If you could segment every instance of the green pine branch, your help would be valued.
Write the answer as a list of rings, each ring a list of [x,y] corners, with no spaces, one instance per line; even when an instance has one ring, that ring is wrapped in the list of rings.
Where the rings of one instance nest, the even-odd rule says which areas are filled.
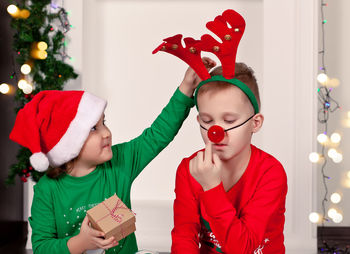
[[[11,22],[11,27],[15,32],[13,38],[13,49],[16,53],[16,61],[20,66],[29,61],[33,63],[32,70],[29,75],[32,80],[34,88],[32,94],[26,95],[21,89],[17,89],[16,93],[14,98],[16,102],[15,112],[17,113],[27,103],[31,100],[33,96],[43,90],[63,90],[65,83],[69,80],[78,77],[72,66],[64,62],[62,54],[65,46],[65,38],[64,29],[61,15],[66,11],[62,8],[59,13],[55,12],[51,13],[50,0],[33,0],[31,1],[22,1],[22,4],[15,4],[21,9],[26,9],[30,11],[30,16],[26,19],[17,19],[13,18]],[[44,173],[36,171],[30,166],[29,158],[32,154],[27,148],[21,147],[17,155],[17,162],[11,166],[6,183],[7,184],[14,184],[17,176],[19,176],[23,182],[26,182],[28,177],[30,177],[37,182]],[[43,60],[39,60],[31,58],[31,52],[33,43],[41,41],[46,42],[48,46],[47,51],[47,58]],[[14,4],[13,1],[8,1]]]

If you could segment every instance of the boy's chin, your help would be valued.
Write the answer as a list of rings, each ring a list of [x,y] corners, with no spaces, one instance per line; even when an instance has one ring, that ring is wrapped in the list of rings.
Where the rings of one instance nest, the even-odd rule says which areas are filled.
[[[216,153],[221,161],[228,161],[233,157],[231,156],[230,156],[224,153],[224,152],[217,151],[214,153]]]

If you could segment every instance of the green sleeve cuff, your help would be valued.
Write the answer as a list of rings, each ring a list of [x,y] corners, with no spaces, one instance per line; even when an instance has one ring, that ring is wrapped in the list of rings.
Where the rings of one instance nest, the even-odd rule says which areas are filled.
[[[62,242],[63,242],[63,247],[62,245],[63,249],[61,250],[65,251],[62,253],[70,254],[70,253],[67,243],[70,238],[74,236],[70,236],[65,238],[64,238]]]
[[[194,99],[189,97],[180,91],[179,87],[178,87],[175,92],[173,96],[173,98],[177,100],[182,103],[191,108],[195,105],[194,103]]]

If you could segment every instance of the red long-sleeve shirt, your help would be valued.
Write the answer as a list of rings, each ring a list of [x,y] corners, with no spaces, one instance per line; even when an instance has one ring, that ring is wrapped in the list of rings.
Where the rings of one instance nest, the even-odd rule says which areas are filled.
[[[175,191],[176,197],[174,204],[174,228],[172,232],[172,254],[202,253],[211,254],[217,253],[238,254],[278,254],[285,253],[283,230],[285,219],[284,215],[285,209],[285,201],[287,190],[287,178],[283,167],[280,162],[270,155],[252,145],[251,157],[245,172],[239,180],[227,193],[221,184],[214,188],[204,192],[201,186],[191,175],[189,169],[189,162],[197,153],[188,158],[183,159],[177,170]]]

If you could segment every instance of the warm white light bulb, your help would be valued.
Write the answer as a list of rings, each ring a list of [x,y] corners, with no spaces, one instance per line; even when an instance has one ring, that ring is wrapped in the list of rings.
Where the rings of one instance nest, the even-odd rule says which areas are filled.
[[[43,51],[47,49],[48,47],[47,43],[43,41],[37,43],[37,47],[38,49]]]
[[[23,90],[26,86],[28,84],[26,80],[25,79],[21,79],[20,81],[19,79],[18,86],[19,88]]]
[[[339,203],[341,200],[341,196],[340,194],[335,192],[336,193],[333,193],[330,197],[331,201],[335,204]]]
[[[38,53],[39,59],[46,59],[47,57],[47,52],[45,51],[39,51]]]
[[[9,5],[7,8],[8,13],[10,14],[14,14],[18,12],[18,7],[14,5]]]
[[[9,92],[10,88],[8,84],[4,83],[0,85],[0,92],[3,94],[7,94]]]
[[[343,219],[343,215],[340,213],[336,213],[332,219],[334,223],[340,223]]]
[[[312,163],[317,163],[320,159],[320,155],[317,153],[316,152],[312,152],[311,154],[310,152],[309,159]]]
[[[341,139],[341,137],[339,133],[333,133],[330,138],[333,143],[339,143]]]
[[[25,87],[21,90],[23,90],[23,93],[28,94],[32,93],[33,89],[32,85],[28,83],[27,83]]]
[[[338,153],[332,158],[333,162],[338,163],[340,163],[343,159],[343,155],[340,153]]]
[[[22,68],[20,69],[23,74],[26,75],[30,73],[31,72],[31,68],[30,65],[26,64],[24,64],[20,67]]]
[[[320,219],[320,215],[318,213],[314,212],[313,212],[309,214],[309,218],[310,222],[314,223],[318,223]]]
[[[347,114],[347,118],[350,118],[350,111],[348,111]]]
[[[333,219],[334,218],[336,214],[337,214],[339,213],[335,210],[337,209],[331,208],[329,209],[327,214],[329,215],[327,216]]]
[[[323,84],[328,80],[328,76],[325,74],[324,73],[320,73],[319,75],[318,73],[317,79],[319,83]]]
[[[337,153],[336,149],[332,148],[328,150],[328,156],[331,158],[335,158],[333,157],[337,156],[338,152]]]
[[[328,136],[326,134],[322,133],[317,136],[317,141],[321,144],[323,144],[327,142],[328,138]]]
[[[350,171],[347,172],[347,176],[350,180]]]

